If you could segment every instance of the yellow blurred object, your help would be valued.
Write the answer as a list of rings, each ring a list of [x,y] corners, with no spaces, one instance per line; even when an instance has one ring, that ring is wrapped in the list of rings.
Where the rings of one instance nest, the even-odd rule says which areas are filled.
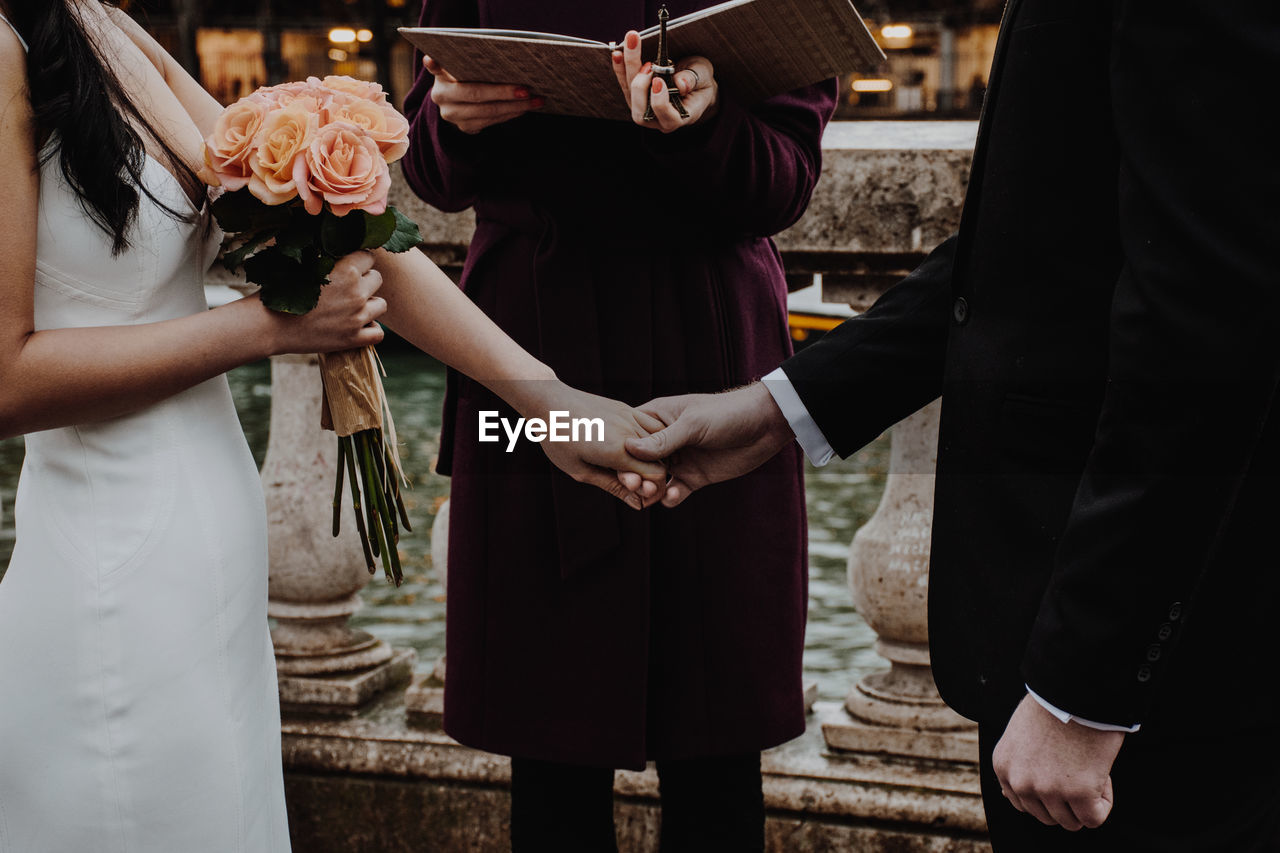
[[[880,78],[874,78],[872,79],[857,79],[852,81],[851,87],[853,91],[861,93],[886,92],[892,90],[893,84],[891,80]]]

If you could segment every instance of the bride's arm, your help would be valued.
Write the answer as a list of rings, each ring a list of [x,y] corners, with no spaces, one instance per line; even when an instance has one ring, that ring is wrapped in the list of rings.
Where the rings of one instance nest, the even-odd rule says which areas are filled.
[[[144,325],[35,331],[34,308],[39,185],[30,105],[27,98],[24,54],[14,35],[3,27],[0,33],[0,151],[6,153],[0,165],[0,337],[0,438],[34,431],[104,419],[139,410],[237,366],[277,352],[306,352],[342,349],[379,341],[381,330],[361,327],[379,315],[386,304],[373,294],[379,283],[377,272],[367,271],[373,259],[365,253],[342,261],[322,295],[320,307],[300,319],[271,312],[254,298],[181,319]]]
[[[145,29],[126,12],[115,7],[104,6],[103,9],[113,22],[141,51],[156,68],[165,82],[189,115],[203,137],[208,137],[223,108]]]
[[[634,472],[653,484],[644,494],[652,494],[666,478],[665,469],[656,464],[640,462],[627,454],[621,443],[628,436],[645,436],[662,425],[624,404],[576,390],[559,381],[552,370],[532,356],[502,331],[420,251],[397,254],[375,251],[376,267],[383,279],[382,293],[388,304],[384,322],[411,343],[489,388],[526,418],[547,418],[551,411],[568,411],[571,417],[602,418],[606,425],[603,442],[541,442],[550,460],[576,480],[597,485],[638,508],[640,498],[620,485],[615,471]]]

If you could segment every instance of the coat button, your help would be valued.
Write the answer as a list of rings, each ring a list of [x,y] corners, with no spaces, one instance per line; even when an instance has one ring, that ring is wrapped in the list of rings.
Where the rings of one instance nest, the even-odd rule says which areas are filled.
[[[1178,621],[1180,618],[1182,610],[1182,606],[1180,602],[1176,602],[1172,604],[1168,614],[1168,617],[1171,622]]]
[[[1151,679],[1152,671],[1149,666],[1143,665],[1137,670],[1137,680],[1141,683],[1147,682]]]
[[[1163,623],[1158,630],[1157,635],[1159,640],[1164,641],[1168,640],[1172,634],[1173,629],[1171,623]]]
[[[964,297],[958,297],[955,301],[953,307],[953,316],[954,320],[957,325],[963,325],[967,323],[969,312],[969,307],[967,301]]]
[[[1147,657],[1147,661],[1154,662],[1158,661],[1162,653],[1162,647],[1158,644],[1153,644],[1148,647],[1146,658]]]

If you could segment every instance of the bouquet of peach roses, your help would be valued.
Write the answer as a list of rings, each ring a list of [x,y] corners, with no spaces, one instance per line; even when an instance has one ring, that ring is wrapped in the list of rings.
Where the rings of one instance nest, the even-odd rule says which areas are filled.
[[[227,236],[220,256],[228,270],[242,269],[247,280],[260,286],[263,303],[278,311],[301,315],[314,308],[336,260],[357,250],[381,248],[391,252],[409,251],[422,241],[416,224],[389,205],[390,167],[408,148],[408,122],[389,104],[379,84],[334,76],[263,88],[231,105],[222,113],[204,147],[210,182],[226,189],[212,204],[213,213]],[[322,424],[339,435],[339,455],[332,530],[338,535],[344,476],[349,481],[361,543],[371,573],[379,555],[388,578],[398,585],[403,577],[396,547],[399,521],[409,528],[399,486],[402,480],[393,425],[380,378],[377,354],[372,347],[320,356],[325,398]]]

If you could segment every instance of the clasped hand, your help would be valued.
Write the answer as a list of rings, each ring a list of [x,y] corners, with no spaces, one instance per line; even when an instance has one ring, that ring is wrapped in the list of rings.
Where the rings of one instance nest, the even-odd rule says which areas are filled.
[[[551,462],[578,481],[598,486],[639,510],[659,502],[673,508],[699,488],[743,475],[771,458],[794,437],[790,428],[767,390],[759,383],[722,394],[697,394],[657,399],[636,408],[571,388],[558,381],[550,383],[523,383],[515,390],[494,388],[522,412],[542,416],[557,410],[604,421],[603,441],[544,442],[543,449]]]

